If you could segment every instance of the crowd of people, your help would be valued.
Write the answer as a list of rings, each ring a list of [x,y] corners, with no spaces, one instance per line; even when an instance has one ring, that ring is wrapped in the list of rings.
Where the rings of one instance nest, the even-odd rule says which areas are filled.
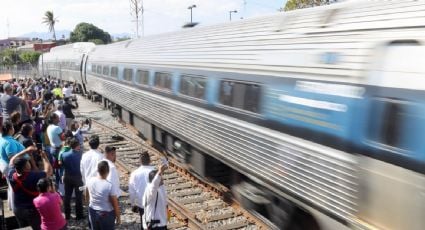
[[[0,141],[0,170],[8,185],[8,208],[13,211],[20,227],[29,226],[33,229],[54,230],[67,229],[68,221],[72,218],[71,201],[75,202],[75,220],[88,219],[88,228],[93,229],[114,229],[116,225],[121,223],[119,199],[122,194],[120,187],[119,173],[115,165],[117,149],[113,146],[100,147],[100,138],[96,135],[84,137],[91,127],[91,120],[87,119],[80,121],[76,120],[72,110],[78,108],[77,98],[72,95],[73,86],[48,78],[39,80],[24,80],[5,82],[0,85],[1,136]],[[140,152],[141,167],[131,173],[129,184],[129,193],[132,211],[140,214],[141,229],[166,229],[168,213],[166,193],[161,176],[167,166],[165,162],[157,170],[152,166],[148,152]],[[84,150],[86,140],[90,149]]]

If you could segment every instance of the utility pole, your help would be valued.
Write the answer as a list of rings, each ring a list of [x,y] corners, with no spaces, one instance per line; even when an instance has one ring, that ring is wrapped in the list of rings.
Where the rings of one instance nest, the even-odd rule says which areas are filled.
[[[44,78],[44,50],[43,43],[43,39],[40,38],[39,40],[41,44],[41,48],[42,52],[41,57],[41,61],[42,63],[41,62],[42,67],[41,65],[42,70],[42,74],[41,78]]]
[[[229,20],[232,21],[232,13],[236,13],[239,11],[236,10],[232,10],[234,11],[229,11]]]
[[[143,0],[130,0],[130,14],[134,16],[135,17],[136,27],[136,38],[139,38],[139,18],[141,17],[142,36],[143,38],[144,36],[144,13]]]
[[[10,24],[9,19],[8,17],[6,22],[7,28],[7,38],[11,37],[10,36]]]
[[[190,15],[190,23],[192,24],[193,23],[192,16],[192,9],[197,7],[195,6],[197,5],[191,5],[193,6],[189,6],[188,9],[190,9],[191,14]]]

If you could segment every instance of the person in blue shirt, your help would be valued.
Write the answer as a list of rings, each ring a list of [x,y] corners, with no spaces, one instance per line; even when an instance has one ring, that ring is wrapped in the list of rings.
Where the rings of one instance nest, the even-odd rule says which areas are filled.
[[[2,136],[0,139],[0,152],[1,160],[7,164],[9,164],[11,158],[18,153],[23,151],[26,149],[25,148],[21,143],[14,139],[12,135],[15,131],[13,125],[10,121],[7,121],[3,123],[2,130]],[[32,155],[26,154],[25,153],[25,158],[30,161],[32,169],[37,169],[37,167]]]
[[[70,204],[73,191],[75,194],[76,219],[84,219],[83,211],[82,196],[82,191],[79,190],[79,187],[83,186],[82,176],[80,169],[80,164],[82,155],[79,142],[76,138],[72,138],[70,141],[71,150],[63,153],[61,156],[62,157],[61,162],[64,169],[64,174],[63,179],[65,191],[64,206],[66,219],[69,220],[71,216],[71,206]]]

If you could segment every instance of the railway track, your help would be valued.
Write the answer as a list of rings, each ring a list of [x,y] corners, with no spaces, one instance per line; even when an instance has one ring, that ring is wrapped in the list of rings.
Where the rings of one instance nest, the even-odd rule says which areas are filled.
[[[168,225],[168,229],[217,229],[221,230],[236,229],[246,230],[267,229],[271,228],[255,216],[244,210],[234,202],[226,202],[225,195],[227,189],[201,180],[183,168],[173,159],[169,159],[169,167],[163,175],[164,183],[167,189],[169,208],[172,213],[172,217],[169,221]],[[95,134],[100,137],[101,146],[112,145],[116,147],[118,168],[122,172],[121,181],[124,192],[128,191],[128,180],[129,174],[139,166],[139,154],[142,149],[147,149],[150,155],[153,165],[158,165],[161,157],[165,155],[155,149],[141,139],[132,128],[124,125],[111,118],[111,112],[103,109],[98,105],[82,99],[81,101],[92,104],[87,106],[91,109],[87,112],[80,110],[77,119],[86,118],[91,118],[93,122],[93,126],[90,135]],[[114,136],[119,138],[111,138]]]

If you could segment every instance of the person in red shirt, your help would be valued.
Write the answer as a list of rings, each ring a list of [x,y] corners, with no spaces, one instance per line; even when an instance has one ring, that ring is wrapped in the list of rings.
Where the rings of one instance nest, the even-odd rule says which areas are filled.
[[[37,187],[40,193],[33,201],[34,205],[39,213],[41,217],[41,230],[63,230],[67,229],[67,223],[61,211],[62,201],[60,196],[54,189],[50,181],[46,178],[42,178],[37,182]]]

